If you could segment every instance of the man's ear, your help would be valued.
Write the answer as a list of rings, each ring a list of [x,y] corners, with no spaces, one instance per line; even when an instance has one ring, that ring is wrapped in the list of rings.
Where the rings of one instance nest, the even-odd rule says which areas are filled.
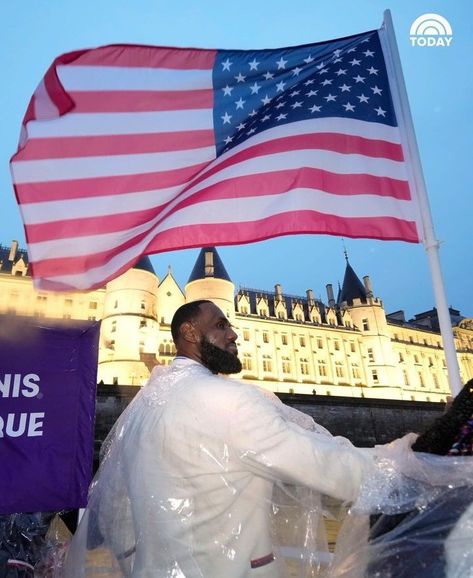
[[[187,321],[181,324],[180,331],[181,335],[184,340],[190,343],[200,343],[200,333],[196,327],[189,321]]]

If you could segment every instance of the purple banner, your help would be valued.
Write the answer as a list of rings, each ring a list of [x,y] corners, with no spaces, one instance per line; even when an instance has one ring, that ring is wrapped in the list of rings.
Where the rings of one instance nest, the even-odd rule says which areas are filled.
[[[0,514],[53,511],[81,507],[86,504],[88,488],[92,474],[98,343],[100,324],[93,322],[70,322],[66,325],[46,325],[37,320],[1,316],[0,321]]]

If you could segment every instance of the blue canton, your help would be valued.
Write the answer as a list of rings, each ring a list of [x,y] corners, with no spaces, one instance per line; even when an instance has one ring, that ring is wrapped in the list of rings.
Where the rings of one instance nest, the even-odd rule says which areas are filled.
[[[226,50],[218,51],[213,72],[214,100],[214,122],[216,145],[218,155],[264,130],[287,123],[326,117],[351,118],[397,126],[393,108],[384,58],[377,30],[364,34],[317,44],[274,50],[236,51]]]

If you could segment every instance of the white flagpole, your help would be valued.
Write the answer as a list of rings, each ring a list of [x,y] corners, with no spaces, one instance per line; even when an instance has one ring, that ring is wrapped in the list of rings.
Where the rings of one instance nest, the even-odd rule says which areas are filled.
[[[409,176],[419,203],[423,227],[424,238],[423,242],[429,261],[440,328],[446,360],[450,388],[454,397],[462,388],[460,373],[449,312],[440,265],[439,254],[439,243],[435,235],[422,167],[416,139],[399,55],[390,10],[385,10],[383,26],[380,31],[380,39],[383,47],[394,106],[400,129],[403,144],[412,162],[411,172]]]

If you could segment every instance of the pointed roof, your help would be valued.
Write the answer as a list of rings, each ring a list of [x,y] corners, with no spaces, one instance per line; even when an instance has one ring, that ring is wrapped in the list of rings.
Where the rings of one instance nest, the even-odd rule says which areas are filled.
[[[356,274],[346,258],[346,268],[343,283],[338,295],[337,304],[339,305],[344,302],[352,304],[354,299],[361,299],[362,301],[366,301],[367,294],[364,286]]]
[[[196,280],[210,278],[217,278],[226,280],[232,282],[215,247],[201,248],[201,250],[188,280],[188,283]]]
[[[156,275],[156,274],[149,257],[147,256],[143,256],[133,267],[133,269],[137,269],[146,271]]]

